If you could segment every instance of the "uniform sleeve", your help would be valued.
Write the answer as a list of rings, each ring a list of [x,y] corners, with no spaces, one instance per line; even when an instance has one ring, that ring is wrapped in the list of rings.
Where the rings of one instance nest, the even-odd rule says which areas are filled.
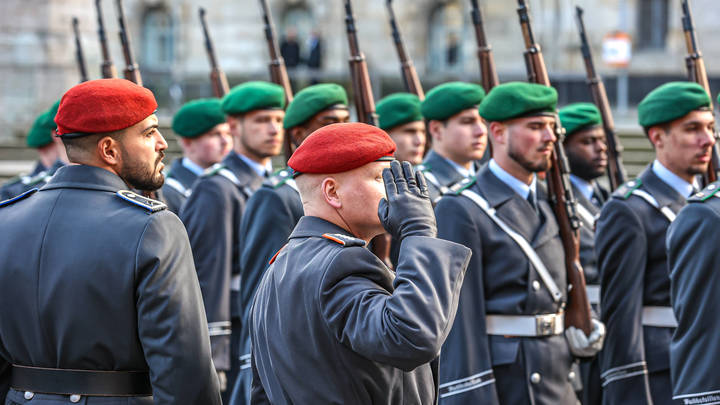
[[[254,359],[251,358],[252,377],[251,390],[251,394],[250,403],[253,405],[261,405],[270,404],[265,391],[261,383],[257,369]]]
[[[231,316],[230,311],[230,289],[232,266],[233,242],[233,206],[230,195],[222,188],[220,183],[205,178],[198,181],[193,192],[181,209],[180,218],[185,225],[190,242],[205,307],[210,334],[214,365],[219,370],[229,370],[231,362],[230,353]]]
[[[139,336],[150,372],[155,404],[191,403],[196,404],[221,404],[218,379],[211,360],[209,339],[202,298],[194,269],[190,246],[181,222],[169,212],[160,212],[152,216],[139,242],[136,260],[136,301]]]
[[[716,288],[720,283],[720,257],[717,253],[717,230],[720,225],[720,215],[705,203],[691,203],[682,210],[668,230],[667,245],[671,284],[671,300],[678,324],[673,335],[670,350],[671,369],[674,395],[680,395],[688,403],[711,403],[720,400],[720,374],[708,371],[716,368],[717,359],[720,354],[720,333],[716,327],[720,304]]]
[[[468,246],[473,251],[461,292],[457,315],[451,331],[443,347],[440,359],[440,403],[444,405],[457,405],[473,403],[498,405],[499,401],[493,377],[491,352],[485,322],[484,276],[481,233],[474,221],[470,220],[478,215],[485,215],[476,210],[469,210],[460,197],[443,197],[436,208],[436,216],[438,220],[438,237]]]
[[[647,404],[651,402],[644,350],[642,321],[643,293],[643,285],[648,253],[646,233],[641,219],[625,201],[614,198],[603,209],[597,224],[596,239],[596,249],[601,276],[601,319],[607,330],[603,353],[600,357],[601,371],[604,393],[607,403]]]
[[[437,356],[450,328],[456,312],[458,296],[470,255],[469,249],[457,244],[428,237],[412,236],[403,239],[396,275],[389,291],[385,282],[391,273],[369,250],[359,247],[343,248],[332,261],[322,282],[319,300],[321,312],[329,330],[340,342],[366,358],[408,371],[429,362]]]

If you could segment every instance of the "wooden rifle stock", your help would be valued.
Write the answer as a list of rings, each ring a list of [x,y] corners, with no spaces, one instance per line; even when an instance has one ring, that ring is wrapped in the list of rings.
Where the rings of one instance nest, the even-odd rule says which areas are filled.
[[[269,69],[271,81],[283,87],[285,92],[286,102],[286,107],[293,99],[293,92],[284,60],[280,53],[276,39],[273,21],[270,12],[267,0],[259,0],[263,15],[265,36],[270,57]],[[293,151],[293,146],[289,134],[286,133],[284,137],[283,151],[286,161],[286,165]]]
[[[574,326],[589,335],[592,329],[592,321],[589,302],[587,295],[584,274],[579,258],[579,230],[580,224],[576,211],[576,204],[569,179],[569,167],[563,146],[564,131],[556,114],[555,119],[556,123],[555,128],[557,138],[551,158],[551,167],[549,171],[547,180],[553,208],[560,230],[560,234],[564,249],[567,280],[572,287],[568,292],[569,300],[565,316],[565,323],[567,327]],[[550,86],[550,83],[540,47],[535,41],[530,23],[529,10],[524,0],[518,0],[518,12],[526,49],[525,58],[529,80],[534,83]]]
[[[622,147],[619,142],[615,131],[614,122],[605,87],[602,79],[596,71],[582,16],[583,12],[582,8],[576,6],[576,12],[577,22],[581,43],[581,50],[587,75],[587,82],[590,88],[594,103],[599,110],[602,118],[604,131],[608,150],[608,176],[610,187],[613,191],[626,182],[626,175],[622,161]]]
[[[77,18],[73,16],[72,23],[73,29],[76,48],[76,59],[80,75],[80,81],[84,82],[88,81],[87,69],[85,63],[80,37],[79,28],[79,22]]]
[[[477,52],[481,74],[481,82],[486,94],[499,83],[498,77],[492,52],[492,47],[488,44],[484,29],[482,14],[477,0],[471,0],[472,9],[471,14],[478,48]]]
[[[424,91],[413,63],[407,52],[397,23],[392,5],[392,0],[387,0],[386,3],[389,15],[389,20],[394,42],[401,66],[401,71],[405,87],[407,91],[416,95],[422,101],[425,97]]]
[[[126,20],[122,5],[122,0],[116,0],[118,16],[119,28],[120,29],[119,33],[123,51],[124,58],[126,63],[126,67],[124,70],[124,75],[125,79],[129,80],[141,86],[143,85],[142,78],[140,73],[138,64],[135,61],[131,47],[129,34],[126,28]]]
[[[102,18],[101,0],[95,0],[98,24],[98,37],[99,39],[102,57],[101,70],[101,74],[102,78],[117,78],[117,71],[110,57],[109,50],[104,25],[103,16]]]
[[[682,22],[685,40],[688,53],[686,57],[686,64],[689,80],[699,84],[706,90],[711,99],[711,109],[713,108],[712,95],[703,58],[697,43],[691,11],[689,4],[689,0],[682,0],[682,9],[683,11]],[[716,181],[720,173],[720,152],[718,149],[718,134],[716,130],[714,137],[716,142],[712,148],[712,156],[706,172],[703,176],[704,181],[706,185]]]
[[[213,44],[207,27],[206,16],[206,12],[204,8],[200,7],[199,10],[199,16],[205,40],[205,46],[208,58],[211,68],[210,78],[214,96],[220,98],[229,92],[229,87],[226,75],[219,67],[216,57]]]

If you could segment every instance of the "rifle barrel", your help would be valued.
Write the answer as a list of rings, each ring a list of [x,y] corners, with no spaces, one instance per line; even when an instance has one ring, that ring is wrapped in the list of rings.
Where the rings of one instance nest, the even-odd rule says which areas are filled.
[[[86,69],[82,46],[80,38],[79,27],[79,22],[77,17],[73,17],[72,22],[73,30],[75,39],[76,49],[76,58],[79,71],[80,75],[80,81],[84,82],[88,81],[87,69]]]
[[[471,0],[472,9],[471,14],[473,24],[478,48],[477,53],[481,74],[481,79],[482,85],[486,93],[488,92],[499,83],[499,81],[492,52],[492,48],[489,44],[487,40],[484,28],[482,14],[477,0]]]
[[[143,85],[141,75],[133,54],[130,42],[130,36],[126,28],[126,20],[123,9],[122,0],[116,0],[117,11],[118,13],[119,33],[121,42],[123,49],[123,53],[126,64],[126,67],[124,73],[125,78],[141,86]]]
[[[392,34],[397,53],[400,61],[401,69],[401,73],[406,90],[407,91],[416,95],[421,101],[425,99],[425,94],[413,63],[405,47],[403,39],[396,21],[395,14],[392,5],[392,0],[387,0],[386,4],[387,6]]]
[[[95,0],[96,11],[97,13],[98,31],[98,36],[102,56],[101,69],[101,76],[104,78],[117,78],[117,71],[111,59],[108,46],[104,25],[104,21],[102,15],[101,0]]]

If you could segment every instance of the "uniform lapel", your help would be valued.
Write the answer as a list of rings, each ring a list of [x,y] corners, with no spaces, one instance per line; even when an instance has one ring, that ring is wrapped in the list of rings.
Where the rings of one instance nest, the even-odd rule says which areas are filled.
[[[426,157],[425,161],[423,162],[438,179],[441,184],[449,186],[463,180],[464,178],[446,159],[435,152],[431,150]]]
[[[182,163],[182,157],[174,161],[169,172],[168,176],[176,179],[187,189],[191,188],[191,187],[198,176],[194,173],[185,167]]]
[[[669,207],[676,215],[685,204],[686,198],[666,183],[655,174],[650,166],[641,174],[642,183],[641,187],[651,194],[657,201],[660,208],[665,207]]]
[[[537,228],[531,243],[534,248],[538,248],[550,240],[557,236],[559,230],[552,207],[548,201],[548,193],[543,183],[539,181],[537,182],[538,198],[538,208],[540,211],[542,218],[538,220],[539,222],[539,227]]]
[[[237,178],[242,186],[249,187],[254,191],[262,185],[263,178],[257,175],[255,171],[238,156],[236,152],[231,152],[223,161],[223,163]]]

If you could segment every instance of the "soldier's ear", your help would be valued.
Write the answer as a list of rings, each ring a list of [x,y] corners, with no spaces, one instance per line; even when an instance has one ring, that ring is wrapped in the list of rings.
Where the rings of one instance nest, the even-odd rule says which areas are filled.
[[[117,140],[112,136],[107,135],[103,137],[98,140],[96,148],[98,156],[102,162],[110,166],[116,166],[121,164],[122,160],[120,146]]]
[[[442,130],[445,125],[442,121],[434,120],[430,120],[428,123],[427,128],[431,136],[433,142],[437,142],[442,140]]]
[[[340,198],[338,194],[338,187],[339,185],[337,181],[334,177],[328,177],[323,180],[321,184],[321,190],[326,203],[332,207],[336,209],[342,208],[342,203]]]
[[[663,144],[663,139],[662,137],[665,133],[665,129],[660,126],[654,126],[647,129],[648,138],[651,143],[654,147],[656,149]]]
[[[488,128],[488,132],[489,140],[495,145],[506,144],[507,140],[508,127],[504,124],[500,122],[494,121],[489,124]]]

